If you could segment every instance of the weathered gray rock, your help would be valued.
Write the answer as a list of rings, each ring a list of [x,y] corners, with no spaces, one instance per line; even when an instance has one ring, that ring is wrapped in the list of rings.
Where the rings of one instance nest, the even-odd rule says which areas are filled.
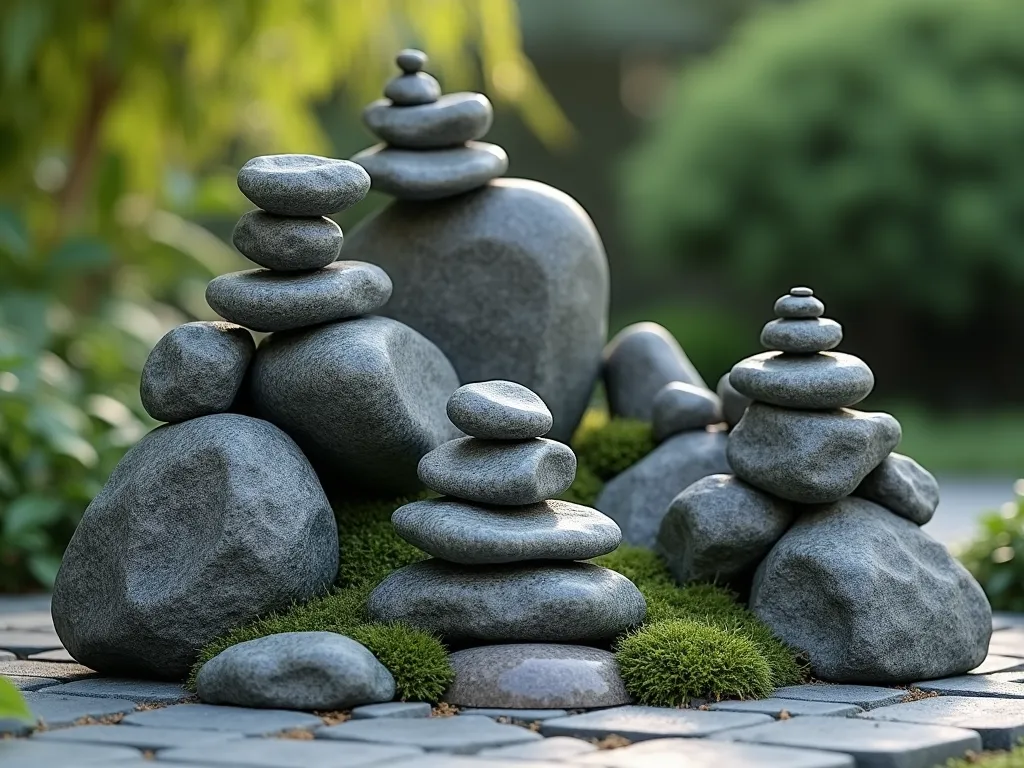
[[[513,382],[497,380],[467,384],[456,390],[448,401],[447,412],[452,422],[466,434],[482,439],[517,440],[541,437],[551,429],[553,420],[550,410],[536,394],[527,388]]]
[[[174,328],[162,337],[150,353],[142,370],[140,391],[143,406],[153,418],[161,421],[174,422],[227,411],[235,400],[255,350],[255,345],[249,332],[242,327],[225,322],[192,322]]]
[[[666,384],[679,381],[706,389],[706,384],[672,335],[664,328],[656,323],[642,322],[624,328],[606,346],[603,355],[603,376],[612,416],[651,421],[654,399]]]
[[[418,72],[398,76],[387,83],[384,93],[388,103],[400,108],[429,104],[437,101],[441,94],[441,87],[437,80],[427,73]]]
[[[392,284],[387,274],[377,265],[354,261],[337,261],[318,271],[299,273],[287,273],[261,269],[230,273],[215,278],[206,286],[207,303],[222,317],[257,331],[272,332],[308,327],[374,312],[386,304],[391,294]]]
[[[707,426],[723,422],[722,404],[717,395],[705,388],[682,382],[670,382],[657,393],[653,402],[652,413],[653,433],[656,441],[661,442],[671,436],[688,430],[703,429]]]
[[[779,298],[774,305],[774,312],[778,318],[815,318],[820,317],[824,314],[825,306],[821,301],[813,296],[813,291],[808,288],[793,288],[788,295]]]
[[[505,642],[527,642],[596,644],[607,642],[631,626],[641,623],[646,613],[646,604],[638,589],[625,576],[590,563],[538,563],[466,567],[434,559],[412,564],[390,574],[370,595],[367,612],[374,621],[401,621],[437,634],[447,643],[458,645]]]
[[[241,216],[232,234],[232,243],[247,258],[265,268],[281,271],[301,271],[319,269],[336,261],[343,243],[342,230],[334,221],[325,217],[286,217],[255,210]]]
[[[447,498],[418,501],[401,507],[391,517],[397,533],[407,541],[434,556],[451,562],[467,564],[493,564],[532,560],[585,560],[610,552],[620,544],[621,532],[613,520],[594,509],[564,501],[549,500],[522,507],[491,507],[475,505]]]
[[[396,201],[349,234],[345,253],[383,266],[395,284],[393,296],[382,312],[416,328],[445,351],[463,382],[503,379],[517,382],[538,394],[553,414],[552,438],[568,442],[589,402],[599,370],[601,351],[607,334],[608,266],[596,228],[580,206],[564,194],[537,182],[504,178],[458,198],[427,203]]]
[[[402,49],[396,56],[396,63],[401,70],[406,74],[412,74],[421,71],[426,65],[429,59],[426,53],[417,49]]]
[[[161,427],[148,434],[125,455],[98,496],[91,502],[66,552],[56,580],[52,602],[53,623],[65,647],[82,663],[107,675],[183,679],[201,647],[233,628],[326,590],[336,577],[339,544],[332,510],[307,459],[287,435],[265,421],[233,414],[219,414]]]
[[[732,475],[716,474],[699,480],[680,493],[671,503],[661,525],[657,541],[657,551],[663,556],[678,582],[707,581],[743,586],[759,563],[790,526],[796,514],[791,504],[757,490]]]
[[[240,170],[237,179],[238,187],[247,198],[258,207],[270,213],[287,216],[316,217],[338,212],[347,209],[364,198],[370,188],[370,178],[362,168],[350,161],[303,154],[283,154],[257,157],[246,162]]]
[[[900,423],[889,414],[860,412],[848,409],[833,411],[797,411],[755,402],[730,434],[728,442],[728,460],[736,475],[752,485],[782,498],[803,503],[829,503],[852,493],[866,476],[896,447],[901,437]],[[731,378],[735,382],[735,368]]]
[[[724,418],[731,429],[739,422],[752,400],[739,392],[730,384],[728,372],[720,378],[716,388],[717,394],[722,404]]]
[[[671,437],[634,465],[607,483],[596,501],[595,506],[614,520],[621,528],[624,540],[631,544],[653,549],[663,519],[672,500],[689,485],[706,476],[731,471],[726,458],[727,436],[724,432],[692,431]]]
[[[796,409],[830,409],[852,406],[867,397],[874,385],[874,376],[869,367],[859,358],[841,353],[832,352],[810,355],[796,355],[777,352],[767,352],[750,357],[736,364],[731,371],[729,381],[736,390],[755,401]]]
[[[508,645],[493,645],[456,651],[450,658],[456,677],[446,692],[443,700],[457,706],[548,709],[553,708],[591,708],[615,706],[630,703],[630,698],[621,679],[614,655],[608,651],[583,646],[523,643]]]
[[[258,638],[231,646],[204,664],[197,678],[198,695],[204,703],[260,708],[334,711],[359,705],[390,701],[395,695],[395,682],[390,672],[361,644],[343,635],[332,632],[288,632]]]
[[[375,189],[405,200],[432,200],[459,195],[482,186],[505,173],[509,161],[504,150],[496,145],[480,142],[469,142],[462,146],[425,150],[414,150],[378,145],[354,155],[352,160],[363,167],[371,178]]]
[[[983,591],[966,570],[942,546],[910,522],[864,499],[846,498],[800,517],[757,569],[749,606],[780,638],[809,654],[813,676],[832,682],[900,683],[959,674],[977,666],[985,657],[991,631],[991,611]]]
[[[932,474],[910,457],[892,452],[864,479],[853,494],[868,499],[919,525],[923,525],[930,521],[938,505],[940,499],[938,483]]]
[[[816,353],[833,349],[841,343],[843,336],[842,327],[834,320],[819,318],[791,319],[782,318],[770,322],[764,326],[761,335],[761,343],[766,349],[798,354]]]
[[[386,100],[374,101],[363,110],[363,118],[366,125],[377,137],[391,146],[410,149],[430,149],[456,146],[465,142],[482,138],[490,128],[493,118],[493,107],[485,95],[477,93],[455,93],[442,96],[422,105],[396,108]]]
[[[419,489],[416,468],[422,456],[459,433],[445,415],[447,399],[458,386],[457,375],[441,351],[412,328],[388,318],[370,316],[298,331],[272,334],[261,342],[251,368],[251,397],[255,411],[287,432],[295,439],[320,473],[329,491],[336,488],[346,493],[357,487],[397,495]]]

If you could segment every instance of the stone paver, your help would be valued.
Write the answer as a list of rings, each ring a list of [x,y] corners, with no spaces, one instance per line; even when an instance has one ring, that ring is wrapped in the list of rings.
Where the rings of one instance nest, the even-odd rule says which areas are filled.
[[[818,684],[809,684],[778,688],[772,696],[777,698],[850,704],[867,710],[900,702],[907,694],[907,690],[864,685]]]
[[[496,708],[465,708],[460,711],[460,715],[480,715],[494,719],[503,718],[516,722],[535,722],[568,716],[568,711],[563,709],[518,709]]]
[[[93,765],[101,766],[114,765],[122,766],[122,761],[136,757],[141,758],[141,754],[138,750],[126,747],[38,742],[34,740],[0,740],[0,764],[5,768],[74,768],[78,766]]]
[[[723,701],[710,705],[708,709],[725,711],[763,713],[778,719],[783,711],[791,716],[850,716],[863,711],[861,707],[851,704],[847,704],[824,701],[813,701],[794,699],[773,698],[757,700],[731,701]]]
[[[96,676],[95,672],[87,667],[76,663],[66,663],[39,661],[16,660],[0,661],[0,675],[7,676],[14,676],[39,677],[54,679],[64,682],[69,682],[73,680]]]
[[[569,768],[575,764],[563,762],[508,759],[490,759],[471,756],[452,755],[440,753],[435,753],[422,756],[410,758],[387,764],[385,768]]]
[[[24,697],[33,714],[40,722],[48,727],[58,727],[71,725],[82,718],[88,717],[96,718],[133,712],[137,706],[131,701],[112,698],[99,698],[53,694],[42,691],[24,693]]]
[[[949,678],[918,682],[913,685],[925,691],[932,691],[945,695],[953,695],[983,697],[1024,698],[1024,685],[1020,681],[1023,675],[1019,673],[998,673],[986,675],[966,675]]]
[[[21,630],[56,634],[50,610],[40,610],[38,611],[27,611],[8,613],[0,613],[0,631]]]
[[[533,742],[483,750],[477,754],[479,758],[493,759],[526,760],[543,760],[566,761],[574,762],[579,756],[597,751],[597,746],[587,741],[569,737],[562,737],[556,736]]]
[[[779,721],[751,728],[718,734],[711,738],[781,746],[841,752],[853,757],[858,768],[931,768],[953,758],[981,749],[981,738],[973,731],[953,727],[872,721],[856,718],[841,718],[808,716]]]
[[[71,695],[126,699],[139,703],[177,703],[189,697],[190,693],[181,685],[176,683],[112,678],[93,678],[61,684],[47,691],[49,693],[59,693]]]
[[[224,731],[194,730],[151,727],[144,728],[121,725],[85,725],[39,732],[32,736],[33,741],[80,743],[118,745],[153,751],[184,747],[206,747],[222,744],[232,740],[245,738],[243,734]]]
[[[571,736],[584,739],[603,738],[610,735],[618,735],[633,741],[672,737],[700,737],[728,729],[749,727],[772,722],[768,715],[686,709],[673,709],[630,705],[541,722],[541,733],[547,736]]]
[[[0,615],[33,612],[50,612],[50,596],[46,594],[36,594],[34,595],[0,595]]]
[[[488,718],[477,716],[459,716],[455,717],[398,720],[390,719],[353,720],[317,730],[314,735],[319,739],[337,739],[420,747],[428,751],[441,751],[459,754],[473,754],[487,748],[538,740],[542,736],[527,729],[508,724],[499,724]]]
[[[950,696],[938,696],[917,701],[879,708],[860,716],[875,720],[951,726],[977,731],[981,737],[983,747],[988,750],[1007,750],[1013,748],[1024,735],[1024,703],[1017,699],[1008,699]]]
[[[1024,626],[1024,613],[1019,614],[1002,612],[993,612],[992,618],[993,630],[997,631],[1008,628]]]
[[[5,650],[0,650],[0,663],[5,662],[17,660],[17,656],[13,653]]]
[[[26,691],[31,691],[51,686],[58,685],[61,681],[49,678],[33,677],[12,675],[5,678],[14,684],[19,690]]]
[[[1006,656],[1024,658],[1024,627],[1018,626],[993,632],[989,647],[989,653]]]
[[[63,646],[56,634],[51,632],[15,630],[0,630],[0,649],[14,653],[17,657],[25,657],[32,654],[59,649]]]
[[[47,651],[36,654],[30,654],[28,657],[29,660],[73,663],[77,663],[75,659],[70,654],[66,649],[61,648],[55,650]]]
[[[134,713],[125,717],[123,721],[124,725],[223,731],[233,731],[252,736],[266,735],[293,729],[308,729],[322,726],[322,720],[314,715],[291,711],[267,709],[263,710],[199,704],[180,704],[158,709]]]
[[[391,718],[413,718],[430,717],[432,710],[431,704],[424,702],[385,702],[387,703],[372,704],[355,707],[351,713],[352,719]]]
[[[966,673],[971,675],[986,674],[1024,670],[1024,658],[1019,658],[994,654],[990,654],[979,666]]]
[[[832,752],[700,739],[660,739],[640,743],[613,750],[606,750],[573,759],[573,764],[581,766],[606,766],[610,768],[662,768],[668,766],[684,766],[688,768],[853,768],[854,760],[847,755]]]
[[[374,765],[382,766],[391,765],[394,760],[422,755],[422,751],[413,747],[388,745],[283,739],[245,739],[220,745],[214,750],[201,747],[189,747],[169,750],[160,753],[159,760],[188,764],[199,763],[223,766],[243,766],[247,768],[349,768]]]

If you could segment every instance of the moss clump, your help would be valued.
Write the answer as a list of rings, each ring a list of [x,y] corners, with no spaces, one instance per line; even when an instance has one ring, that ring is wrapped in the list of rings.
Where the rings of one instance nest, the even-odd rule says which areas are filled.
[[[636,420],[614,418],[602,423],[596,419],[585,422],[586,426],[577,431],[573,446],[580,465],[585,466],[602,482],[606,482],[630,467],[653,450],[655,446],[650,423]]]
[[[352,638],[366,646],[393,675],[396,682],[396,699],[437,702],[455,676],[445,647],[433,634],[398,623],[369,623],[355,629],[349,634]]]
[[[674,587],[671,573],[661,558],[648,549],[627,544],[622,544],[612,552],[591,560],[596,564],[613,570],[627,577],[642,590],[647,587],[661,586]]]
[[[426,554],[397,535],[391,523],[391,514],[399,507],[428,495],[424,494],[416,497],[385,500],[368,500],[336,506],[335,511],[339,533],[340,561],[337,583],[343,587],[366,585],[375,586],[393,571],[410,564],[427,558]]]

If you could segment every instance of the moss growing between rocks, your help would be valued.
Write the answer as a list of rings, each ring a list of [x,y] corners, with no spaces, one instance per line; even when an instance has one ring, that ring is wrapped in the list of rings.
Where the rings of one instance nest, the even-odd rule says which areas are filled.
[[[337,583],[342,587],[376,585],[394,570],[427,558],[426,554],[397,535],[391,523],[391,516],[395,509],[407,503],[432,495],[425,493],[415,497],[386,500],[367,500],[336,506],[335,511],[339,531],[340,561]]]
[[[396,682],[396,699],[404,700],[437,702],[454,678],[454,673],[445,647],[436,637],[425,631],[414,629],[400,623],[369,623],[354,629],[349,636],[367,647],[392,674]]]
[[[585,466],[602,482],[606,482],[630,467],[653,450],[655,446],[651,425],[642,421],[616,418],[601,422],[600,417],[592,416],[584,420],[572,443],[580,465]]]
[[[675,587],[670,571],[663,560],[650,550],[627,544],[621,544],[615,551],[591,560],[596,564],[613,570],[627,577],[642,590],[648,587],[662,586]]]

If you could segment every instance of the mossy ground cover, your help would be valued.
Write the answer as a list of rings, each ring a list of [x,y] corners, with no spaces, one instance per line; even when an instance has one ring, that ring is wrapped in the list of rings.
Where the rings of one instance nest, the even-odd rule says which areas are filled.
[[[1024,746],[1019,746],[1011,751],[1001,752],[985,752],[974,755],[970,755],[966,758],[951,760],[946,763],[945,768],[1024,768]]]

